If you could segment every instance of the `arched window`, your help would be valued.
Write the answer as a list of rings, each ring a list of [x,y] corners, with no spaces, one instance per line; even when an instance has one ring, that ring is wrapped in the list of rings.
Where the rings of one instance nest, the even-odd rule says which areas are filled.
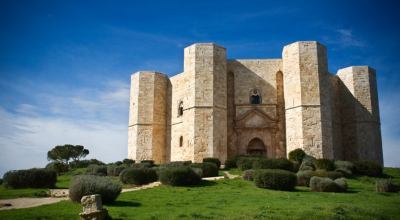
[[[182,147],[183,145],[183,136],[180,136],[179,143],[179,147]]]
[[[260,96],[258,91],[257,90],[253,90],[252,93],[251,100],[251,104],[260,104]]]
[[[183,114],[183,102],[181,101],[178,106],[178,116],[182,116]]]

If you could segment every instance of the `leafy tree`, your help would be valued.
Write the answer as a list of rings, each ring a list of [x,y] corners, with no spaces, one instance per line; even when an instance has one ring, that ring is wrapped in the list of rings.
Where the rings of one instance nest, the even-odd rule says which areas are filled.
[[[85,157],[89,154],[89,150],[85,149],[82,145],[74,145],[67,144],[63,145],[59,145],[54,148],[47,153],[47,159],[53,161],[57,161],[62,163],[66,165],[68,165],[69,160],[71,159],[74,161],[79,161],[80,158],[84,158]]]

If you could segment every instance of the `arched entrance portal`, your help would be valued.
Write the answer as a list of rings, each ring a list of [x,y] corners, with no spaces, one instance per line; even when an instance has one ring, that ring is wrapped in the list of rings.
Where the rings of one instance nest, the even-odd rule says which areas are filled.
[[[266,149],[264,143],[261,139],[257,138],[253,138],[249,143],[247,149],[247,154],[267,155],[266,154]]]

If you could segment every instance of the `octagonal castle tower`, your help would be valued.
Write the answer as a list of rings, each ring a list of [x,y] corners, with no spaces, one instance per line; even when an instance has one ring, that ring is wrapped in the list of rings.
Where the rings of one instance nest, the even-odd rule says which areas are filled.
[[[262,154],[273,158],[286,157],[289,152],[297,148],[304,149],[307,154],[320,158],[328,158],[344,160],[374,160],[383,165],[381,133],[375,69],[364,66],[350,67],[339,70],[336,75],[328,72],[326,46],[313,41],[294,43],[283,48],[282,59],[240,59],[226,60],[226,48],[210,43],[195,44],[184,49],[184,72],[169,78],[164,74],[152,71],[141,71],[132,75],[131,84],[129,123],[128,158],[138,161],[153,160],[157,163],[173,161],[186,161],[201,162],[203,158],[212,157],[219,158],[222,162],[238,154]]]

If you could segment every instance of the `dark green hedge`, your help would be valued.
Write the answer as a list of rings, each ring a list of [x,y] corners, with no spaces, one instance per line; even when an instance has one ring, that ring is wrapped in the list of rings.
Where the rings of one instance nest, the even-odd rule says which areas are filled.
[[[317,159],[314,161],[314,165],[316,169],[319,169],[329,171],[333,171],[334,169],[334,160],[330,159],[323,158],[321,159]]]
[[[57,181],[57,175],[55,171],[46,169],[32,169],[28,170],[23,170],[9,171],[3,175],[3,179],[4,183],[4,187],[8,189],[13,188],[11,189],[32,188],[54,188]]]
[[[319,177],[315,176],[310,179],[310,188],[312,191],[327,192],[345,192],[347,189],[347,183],[345,179],[346,178],[341,178],[334,180],[324,177]]]
[[[276,158],[278,159],[272,158],[260,158],[262,159],[254,160],[253,162],[252,169],[278,169],[290,171],[293,171],[293,163],[289,160],[285,158]]]
[[[188,167],[193,168],[198,168],[202,169],[202,177],[213,177],[218,176],[219,170],[215,164],[214,163],[206,162],[204,163],[193,163]]]
[[[141,185],[146,184],[157,181],[157,174],[155,170],[150,168],[141,168],[137,169],[133,168],[129,168],[124,170],[120,173],[119,177],[122,183],[129,184]]]
[[[203,158],[203,163],[210,162],[210,163],[214,163],[217,167],[219,169],[221,165],[221,163],[219,159],[217,158]]]
[[[267,170],[260,169],[262,170],[255,170],[253,176],[255,184],[257,187],[262,188],[278,190],[282,190],[289,191],[294,190],[295,187],[297,183],[297,178],[295,174],[291,172],[285,170],[281,170],[275,169],[276,170],[269,169],[265,169]]]
[[[295,161],[301,164],[303,159],[306,154],[303,149],[298,148],[294,150],[289,152],[288,157],[289,155],[289,160],[294,161]]]
[[[382,166],[378,163],[374,161],[355,161],[353,163],[355,167],[354,171],[356,172],[354,173],[361,175],[365,175],[373,177],[381,177],[383,174],[383,170]]]
[[[172,167],[167,169],[163,169],[159,171],[159,180],[160,180],[162,184],[166,185],[175,186],[182,186],[187,185],[196,184],[200,183],[201,179],[201,177],[194,171],[185,165],[184,167]]]

